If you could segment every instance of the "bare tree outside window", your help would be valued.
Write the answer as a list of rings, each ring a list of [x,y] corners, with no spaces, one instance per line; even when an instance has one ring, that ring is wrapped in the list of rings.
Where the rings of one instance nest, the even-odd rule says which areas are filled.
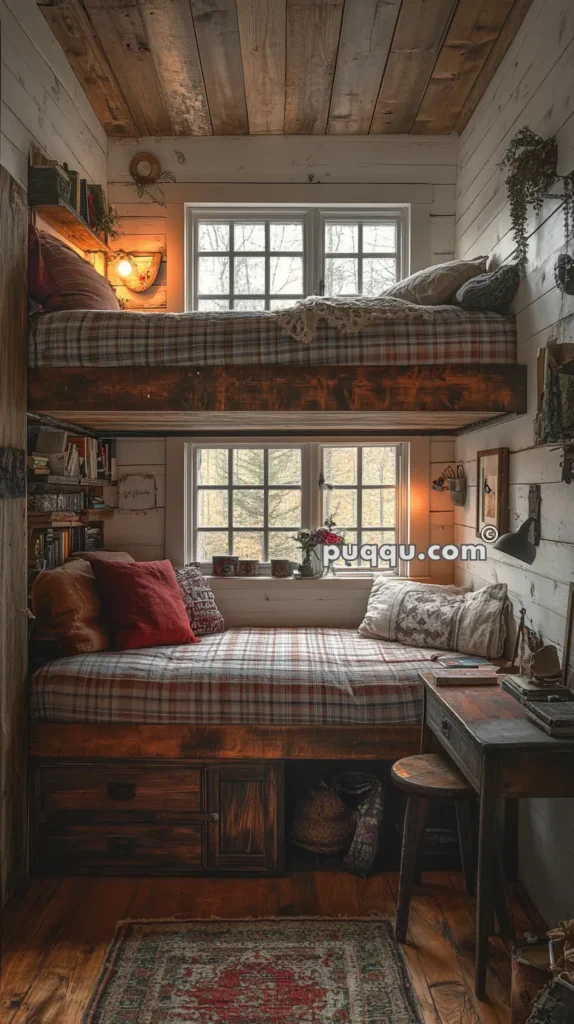
[[[355,216],[345,207],[339,215],[319,208],[290,213],[286,206],[285,211],[253,213],[248,208],[242,213],[231,216],[195,213],[192,218],[194,259],[191,266],[190,293],[193,297],[193,308],[205,312],[222,312],[232,310],[244,312],[281,310],[312,293],[338,297],[380,294],[401,277],[401,259],[407,222],[400,213],[367,211]]]

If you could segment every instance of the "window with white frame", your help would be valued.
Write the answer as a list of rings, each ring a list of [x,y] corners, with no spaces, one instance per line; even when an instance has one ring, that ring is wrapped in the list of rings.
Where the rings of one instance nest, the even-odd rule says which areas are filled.
[[[241,209],[188,208],[187,283],[187,308],[202,311],[250,311],[283,309],[312,293],[332,296],[377,295],[403,276],[406,266],[408,218],[406,208],[361,208],[339,207],[303,209],[284,206],[271,209],[245,207]]]
[[[399,543],[404,505],[402,464],[405,453],[403,444],[373,443],[364,445],[308,443],[251,444],[247,443],[193,445],[192,454],[192,558],[208,564],[213,556],[228,553],[265,562],[278,556],[299,560],[300,552],[293,538],[299,527],[315,527],[331,516],[349,543]]]

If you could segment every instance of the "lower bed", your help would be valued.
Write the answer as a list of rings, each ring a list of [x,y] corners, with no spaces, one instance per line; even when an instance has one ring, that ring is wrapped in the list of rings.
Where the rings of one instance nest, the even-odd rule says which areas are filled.
[[[150,648],[134,651],[96,653],[58,659],[47,663],[32,676],[31,713],[33,721],[66,723],[238,725],[321,726],[420,725],[422,713],[422,686],[418,672],[432,669],[432,650],[359,637],[355,629],[284,629],[242,628],[203,638],[200,645]]]

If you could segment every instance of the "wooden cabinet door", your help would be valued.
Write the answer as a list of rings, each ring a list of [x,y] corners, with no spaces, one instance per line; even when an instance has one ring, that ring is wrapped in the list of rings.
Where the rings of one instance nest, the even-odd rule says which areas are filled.
[[[209,867],[214,870],[275,874],[282,869],[283,851],[283,762],[268,764],[216,766],[208,768],[208,791],[209,811],[214,817],[209,826],[209,842],[208,859]]]

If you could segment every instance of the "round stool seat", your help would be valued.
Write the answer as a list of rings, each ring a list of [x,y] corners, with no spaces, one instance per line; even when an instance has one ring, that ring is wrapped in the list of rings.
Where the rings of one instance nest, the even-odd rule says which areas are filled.
[[[472,788],[455,765],[440,754],[421,754],[403,758],[393,764],[391,774],[393,782],[400,788],[411,795],[429,798],[467,798],[473,794]]]

